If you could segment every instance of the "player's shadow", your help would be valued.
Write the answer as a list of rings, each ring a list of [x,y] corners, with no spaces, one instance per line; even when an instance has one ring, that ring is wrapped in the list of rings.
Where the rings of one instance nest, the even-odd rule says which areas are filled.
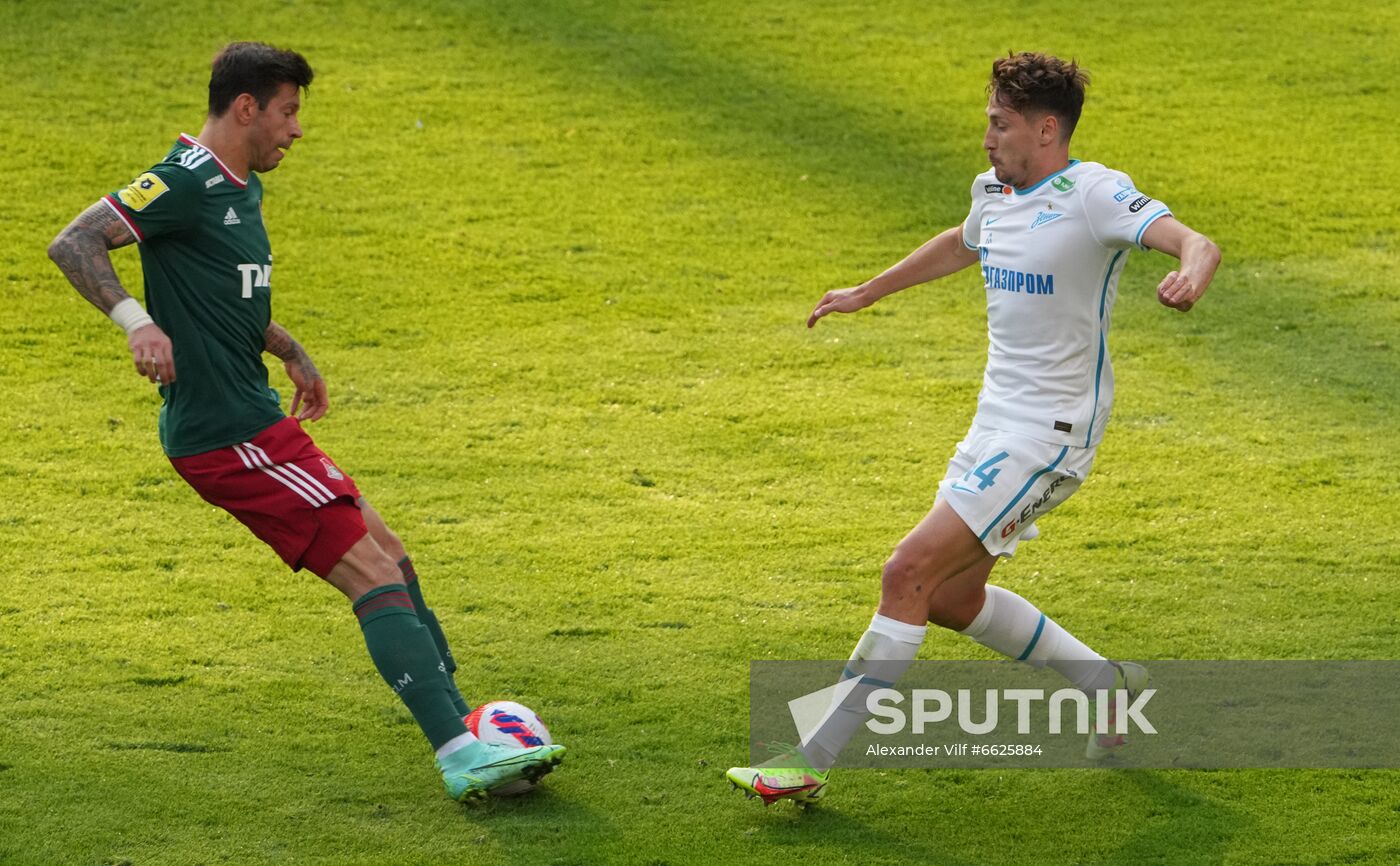
[[[1092,863],[1096,866],[1136,866],[1147,863],[1215,864],[1224,861],[1233,837],[1252,828],[1251,818],[1173,779],[1185,771],[1123,770],[1106,776],[1096,795],[1075,798],[1073,809],[1056,808],[1056,821],[1017,805],[1021,797],[1008,794],[1004,810],[983,801],[981,807],[996,810],[1000,824],[989,830],[1006,839],[1003,863],[1045,863],[1049,852],[1081,851],[1081,856],[1066,862]],[[765,842],[802,847],[818,842],[833,862],[870,862],[872,852],[910,862],[965,864],[983,862],[984,852],[959,850],[963,843],[939,828],[960,820],[961,798],[969,794],[960,785],[940,784],[936,773],[910,782],[927,788],[927,796],[911,797],[886,788],[880,794],[886,805],[867,804],[888,810],[879,822],[854,798],[801,811],[783,802],[771,807],[750,833]],[[1116,847],[1084,856],[1083,838],[1116,840]],[[901,827],[900,833],[887,832],[883,827]]]
[[[542,822],[557,828],[588,828],[588,832],[602,838],[614,838],[622,833],[610,813],[593,808],[571,794],[554,790],[546,783],[523,796],[505,797],[490,797],[483,803],[461,805],[461,819],[488,832],[508,845],[520,833],[525,838],[538,835]],[[575,862],[590,862],[585,858]],[[521,851],[530,850],[522,846]]]
[[[1173,781],[1173,776],[1186,771],[1123,770],[1119,775],[1124,782],[1137,788],[1145,800],[1146,809],[1132,825],[1134,833],[1104,862],[1106,866],[1135,866],[1146,863],[1190,863],[1213,864],[1224,862],[1232,838],[1250,828],[1254,822],[1251,818],[1220,802]],[[1083,826],[1090,826],[1091,816]]]
[[[464,815],[506,821],[512,818],[524,818],[534,825],[541,815],[546,815],[562,824],[569,824],[575,821],[586,821],[589,826],[607,826],[611,824],[605,813],[601,813],[572,797],[555,791],[546,783],[521,796],[490,797],[483,803],[462,806]]]
[[[961,857],[927,824],[920,828],[897,823],[876,823],[867,816],[848,814],[849,804],[819,804],[804,810],[781,802],[767,808],[763,821],[749,832],[756,840],[796,850],[810,849],[815,843],[820,845],[823,861],[833,863],[862,863],[895,861],[933,863],[943,866],[973,866],[981,861]],[[896,833],[882,829],[888,827],[902,827],[902,832]]]
[[[796,181],[815,171],[825,181],[854,190],[866,198],[873,213],[892,209],[916,225],[960,220],[967,210],[967,182],[986,166],[980,156],[980,94],[974,90],[966,111],[946,112],[935,101],[921,100],[917,106],[887,104],[885,87],[853,93],[842,79],[808,81],[781,75],[771,65],[756,61],[762,55],[721,48],[679,27],[667,31],[664,13],[640,18],[602,4],[550,0],[521,4],[437,2],[433,5],[444,18],[462,18],[461,26],[479,30],[485,23],[502,42],[518,43],[522,70],[537,64],[542,83],[580,90],[582,95],[613,94],[631,115],[654,116],[663,127],[679,110],[694,119],[685,132],[689,145],[729,158],[740,156],[746,165],[769,166],[759,172]],[[569,71],[567,80],[558,80],[560,67]],[[639,100],[654,111],[636,111]]]
[[[427,7],[462,28],[488,28],[501,43],[518,45],[522,72],[533,66],[543,85],[573,88],[586,95],[614,94],[621,104],[646,103],[663,126],[679,111],[694,119],[685,133],[690,144],[726,156],[741,154],[746,166],[767,165],[772,175],[794,178],[818,170],[823,182],[810,190],[814,208],[829,202],[834,188],[857,195],[875,217],[893,212],[929,234],[964,217],[968,179],[987,166],[979,151],[981,93],[972,88],[967,112],[944,108],[936,98],[911,101],[888,82],[872,81],[864,89],[833,71],[831,78],[799,77],[723,38],[722,28],[699,34],[682,22],[669,27],[661,7],[648,16],[577,0],[542,0],[528,4],[460,3],[438,0]],[[1119,304],[1132,332],[1118,338],[1128,348],[1138,339],[1170,340],[1189,330],[1222,373],[1213,387],[1228,404],[1263,403],[1255,408],[1271,415],[1291,406],[1321,418],[1372,411],[1381,427],[1382,409],[1400,403],[1400,363],[1381,320],[1371,323],[1338,308],[1334,298],[1382,294],[1381,274],[1338,274],[1338,289],[1319,292],[1307,274],[1287,272],[1251,281],[1251,250],[1230,248],[1213,294],[1189,320],[1156,305],[1150,288],[1174,261],[1138,262],[1124,278],[1124,292],[1153,307],[1150,315],[1137,303]],[[975,63],[962,46],[948,45],[928,74],[941,80]],[[1226,202],[1218,213],[1182,214],[1188,224],[1229,227],[1237,203]]]

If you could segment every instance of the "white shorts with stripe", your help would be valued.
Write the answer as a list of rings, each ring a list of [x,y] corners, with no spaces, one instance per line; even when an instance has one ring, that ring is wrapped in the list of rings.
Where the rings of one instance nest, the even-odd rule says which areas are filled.
[[[1036,520],[1069,498],[1088,475],[1097,449],[1047,443],[1016,434],[973,425],[964,439],[959,442],[944,479],[939,484],[939,499],[945,500],[977,536],[989,553],[999,556],[1013,556],[1019,541],[1037,538]]]

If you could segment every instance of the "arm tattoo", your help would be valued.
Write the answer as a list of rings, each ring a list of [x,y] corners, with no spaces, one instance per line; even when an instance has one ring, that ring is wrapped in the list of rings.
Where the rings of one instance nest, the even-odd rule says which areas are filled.
[[[287,330],[274,321],[270,321],[264,333],[264,350],[285,362],[297,364],[308,379],[320,378],[319,372],[306,351],[290,334]]]
[[[70,282],[80,294],[105,314],[121,301],[130,297],[121,284],[112,266],[108,251],[132,243],[136,240],[131,231],[104,201],[99,201],[80,214],[57,236],[48,248],[49,257],[58,265]]]

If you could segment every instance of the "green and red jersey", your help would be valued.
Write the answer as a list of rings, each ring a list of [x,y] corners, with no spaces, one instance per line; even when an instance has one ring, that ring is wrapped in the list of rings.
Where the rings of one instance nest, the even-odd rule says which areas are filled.
[[[171,458],[198,454],[249,440],[284,417],[277,393],[270,388],[262,354],[271,308],[270,296],[271,248],[261,216],[262,186],[255,173],[240,179],[194,137],[182,134],[165,159],[124,188],[102,199],[124,220],[140,243],[147,310],[172,342],[177,381],[161,385],[160,440],[165,451]]]

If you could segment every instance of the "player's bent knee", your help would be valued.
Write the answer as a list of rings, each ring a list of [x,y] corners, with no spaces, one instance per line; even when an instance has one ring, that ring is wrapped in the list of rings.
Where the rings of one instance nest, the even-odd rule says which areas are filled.
[[[383,551],[397,562],[403,559],[407,554],[401,539],[387,526],[382,517],[368,502],[364,497],[360,497],[356,503],[364,518],[370,534]]]
[[[931,593],[934,588],[929,559],[912,555],[897,548],[884,565],[882,572],[882,593],[887,596],[904,596]]]
[[[370,535],[366,534],[348,550],[324,578],[352,600],[378,587],[403,582],[403,576],[397,564]]]
[[[360,565],[358,570],[364,580],[372,582],[375,586],[379,586],[403,582],[403,574],[393,559],[386,552],[370,561]]]
[[[379,587],[402,582],[402,576],[396,567],[392,569],[381,567],[367,567],[362,563],[350,563],[343,560],[325,577],[326,581],[339,590],[352,601]]]
[[[980,604],[975,603],[970,597],[949,598],[937,593],[930,602],[928,620],[935,625],[955,631],[962,631],[970,625],[980,610]]]
[[[386,525],[383,530],[382,537],[377,539],[387,555],[397,563],[408,555],[400,538],[391,530]]]

